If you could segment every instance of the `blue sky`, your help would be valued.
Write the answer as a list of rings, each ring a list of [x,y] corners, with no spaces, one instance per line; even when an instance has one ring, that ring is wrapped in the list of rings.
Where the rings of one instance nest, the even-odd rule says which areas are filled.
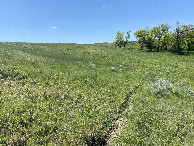
[[[113,42],[114,39],[118,30],[125,32],[131,29],[131,40],[135,40],[133,33],[140,28],[145,28],[167,23],[175,26],[177,20],[182,24],[194,24],[194,0],[0,0],[0,42],[20,42],[65,43],[90,43],[109,42]]]

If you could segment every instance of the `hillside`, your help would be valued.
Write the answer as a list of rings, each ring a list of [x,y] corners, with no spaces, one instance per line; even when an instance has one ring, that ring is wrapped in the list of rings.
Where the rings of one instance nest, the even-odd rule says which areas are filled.
[[[137,47],[135,43],[125,49],[119,49],[110,44],[78,45],[80,44],[41,44],[19,43],[0,43],[0,144],[19,145],[57,144],[62,145],[127,145],[194,145],[193,139],[194,135],[193,128],[194,114],[194,55],[177,55],[166,52],[143,52],[135,50]]]

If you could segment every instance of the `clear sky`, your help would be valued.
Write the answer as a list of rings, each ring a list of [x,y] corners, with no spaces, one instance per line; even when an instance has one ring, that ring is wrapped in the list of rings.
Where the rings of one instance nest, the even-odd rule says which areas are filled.
[[[125,32],[131,29],[131,40],[135,40],[133,33],[140,28],[144,29],[145,28],[167,23],[175,26],[177,20],[182,24],[194,24],[194,0],[0,0],[0,42],[5,42],[9,41],[14,42],[29,42],[60,43],[90,43],[109,42],[113,42],[114,39],[118,30]]]

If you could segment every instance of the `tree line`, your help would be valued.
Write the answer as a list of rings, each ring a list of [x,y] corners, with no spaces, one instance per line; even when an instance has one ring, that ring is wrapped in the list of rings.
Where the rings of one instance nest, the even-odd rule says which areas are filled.
[[[181,54],[184,52],[189,53],[189,51],[193,51],[194,49],[194,25],[191,24],[187,25],[181,25],[178,21],[174,30],[170,31],[171,26],[168,24],[162,24],[155,27],[137,30],[134,34],[140,47],[140,50],[143,50],[144,48],[149,52],[155,51],[158,52],[162,50],[170,51],[173,53]],[[130,31],[125,32],[127,33],[126,37],[123,32],[118,31],[115,39],[114,44],[119,47],[125,47],[129,41],[130,37]]]

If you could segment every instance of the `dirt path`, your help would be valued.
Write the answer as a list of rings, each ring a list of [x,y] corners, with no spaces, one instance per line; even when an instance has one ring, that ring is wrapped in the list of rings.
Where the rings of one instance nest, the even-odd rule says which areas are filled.
[[[86,141],[86,145],[91,146],[95,146],[100,145],[104,146],[107,145],[111,145],[115,137],[121,132],[124,127],[125,122],[126,124],[127,118],[125,118],[125,115],[130,108],[131,110],[133,106],[132,103],[133,97],[136,93],[140,85],[138,85],[140,84],[136,85],[134,89],[129,93],[125,101],[121,104],[120,109],[119,113],[118,111],[118,116],[114,119],[111,127],[110,127],[109,128],[109,132],[103,137],[98,136],[98,131],[90,136],[89,139],[84,140]],[[108,128],[108,126],[109,126],[111,125],[106,123],[99,131],[104,130],[102,129]]]
[[[125,122],[126,124],[127,119],[123,116],[127,111],[128,109],[132,109],[133,106],[132,105],[133,96],[135,95],[137,88],[133,93],[128,100],[128,103],[126,107],[120,115],[122,115],[115,121],[114,125],[115,123],[115,128],[110,132],[106,140],[107,144],[107,145],[111,145],[115,137],[121,132],[124,127]],[[139,86],[138,87],[139,89]]]

